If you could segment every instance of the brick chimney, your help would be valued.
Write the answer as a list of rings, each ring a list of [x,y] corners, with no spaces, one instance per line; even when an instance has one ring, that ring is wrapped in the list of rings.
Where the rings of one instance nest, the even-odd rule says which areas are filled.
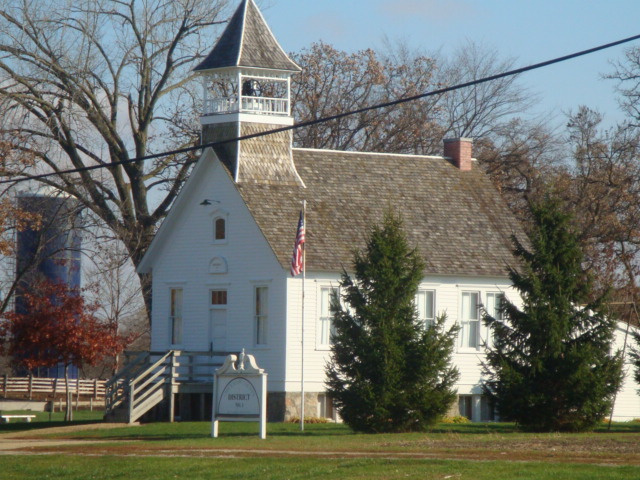
[[[448,160],[455,166],[462,171],[470,171],[472,167],[472,139],[468,138],[457,138],[453,139],[444,139],[444,157]]]

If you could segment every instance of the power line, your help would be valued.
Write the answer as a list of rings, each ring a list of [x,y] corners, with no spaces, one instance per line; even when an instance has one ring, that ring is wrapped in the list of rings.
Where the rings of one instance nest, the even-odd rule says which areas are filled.
[[[77,173],[139,162],[167,156],[181,154],[234,142],[246,140],[296,129],[303,128],[365,112],[397,105],[429,97],[507,77],[519,74],[576,58],[640,39],[640,34],[549,60],[471,81],[407,97],[322,118],[299,123],[291,126],[287,126],[247,135],[190,147],[157,153],[131,159],[59,171],[36,175],[27,176],[0,181],[0,184],[11,183],[18,183],[29,180],[34,180],[71,173]],[[194,163],[198,160],[188,160],[186,164]]]

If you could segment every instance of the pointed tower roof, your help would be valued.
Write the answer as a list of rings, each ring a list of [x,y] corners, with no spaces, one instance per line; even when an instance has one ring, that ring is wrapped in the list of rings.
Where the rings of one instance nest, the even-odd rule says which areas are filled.
[[[264,18],[253,0],[243,0],[239,6],[213,49],[209,54],[193,71],[199,71],[229,67],[250,67],[298,72],[301,68],[287,56],[273,35]]]

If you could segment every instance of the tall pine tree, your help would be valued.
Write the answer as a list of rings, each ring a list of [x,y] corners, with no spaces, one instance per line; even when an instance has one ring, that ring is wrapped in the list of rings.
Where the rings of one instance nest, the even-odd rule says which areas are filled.
[[[556,200],[548,198],[531,207],[533,225],[530,237],[530,249],[514,239],[514,254],[520,261],[520,267],[509,271],[512,283],[522,298],[522,309],[505,300],[502,321],[485,314],[484,320],[493,333],[493,347],[489,349],[484,369],[488,379],[484,386],[486,393],[493,398],[499,413],[503,418],[513,420],[525,428],[540,431],[578,431],[590,429],[610,411],[613,397],[620,383],[622,362],[619,353],[611,354],[614,326],[614,321],[603,313],[603,297],[593,300],[592,280],[582,267],[583,255],[578,239],[571,226],[571,219]]]
[[[450,364],[457,330],[457,326],[445,331],[445,317],[441,315],[433,325],[426,326],[418,320],[415,298],[425,265],[414,248],[410,248],[402,228],[402,220],[391,212],[387,212],[382,226],[373,227],[364,252],[356,252],[353,266],[355,278],[344,272],[340,283],[344,308],[335,293],[332,299],[332,309],[335,332],[332,338],[331,360],[327,366],[327,383],[328,391],[344,422],[356,431],[375,432],[416,431],[423,430],[446,413],[456,396],[453,386],[458,377],[458,370]]]

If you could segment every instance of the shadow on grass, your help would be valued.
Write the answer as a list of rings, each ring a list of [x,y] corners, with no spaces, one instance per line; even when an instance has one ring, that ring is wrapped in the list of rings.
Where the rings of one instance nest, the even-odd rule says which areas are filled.
[[[612,422],[610,429],[607,421],[603,423],[595,429],[594,428],[594,433],[640,433],[640,421],[633,421],[629,422]]]
[[[59,421],[31,421],[33,422],[18,421],[0,425],[0,434],[12,432],[18,432],[58,427],[103,423],[101,421],[93,420],[81,420],[79,421],[73,421],[69,422]]]
[[[268,425],[273,426],[272,430],[276,435],[283,436],[298,436],[302,435],[309,436],[336,435],[351,435],[355,433],[345,425],[336,423],[314,424],[305,425],[304,431],[301,431],[298,423],[274,423]]]
[[[539,432],[531,431],[520,428],[515,423],[501,422],[489,423],[444,424],[439,424],[429,430],[429,433],[448,433],[467,434],[471,435],[476,434],[482,434],[539,433],[551,433],[549,432]],[[575,433],[640,433],[640,422],[612,422],[610,429],[608,422],[602,423],[591,431],[579,432]],[[565,432],[564,433],[571,434],[571,432]]]
[[[514,423],[500,422],[492,422],[490,423],[477,423],[449,424],[441,423],[436,425],[428,430],[429,433],[446,433],[469,434],[482,434],[499,433],[503,434],[508,433],[519,433],[520,431]]]
[[[108,432],[109,431],[97,432],[97,434],[122,439],[135,439],[155,441],[169,440],[173,441],[211,438],[211,422],[183,422],[181,423],[150,423],[131,429]],[[347,426],[340,424],[316,424],[305,426],[305,430],[301,432],[298,424],[286,423],[267,423],[267,436],[272,437],[327,437],[346,436],[355,434]],[[219,438],[255,438],[259,433],[257,424],[252,422],[245,423],[235,422],[221,422],[219,429]]]
[[[9,411],[3,410],[1,414],[34,415],[37,417],[30,422],[19,419],[14,419],[7,423],[0,423],[0,434],[12,432],[17,432],[56,427],[102,423],[104,414],[101,410],[89,411],[84,410],[78,411],[74,411],[73,415],[75,420],[68,422],[64,422],[64,412],[57,412],[53,413],[28,411]]]

